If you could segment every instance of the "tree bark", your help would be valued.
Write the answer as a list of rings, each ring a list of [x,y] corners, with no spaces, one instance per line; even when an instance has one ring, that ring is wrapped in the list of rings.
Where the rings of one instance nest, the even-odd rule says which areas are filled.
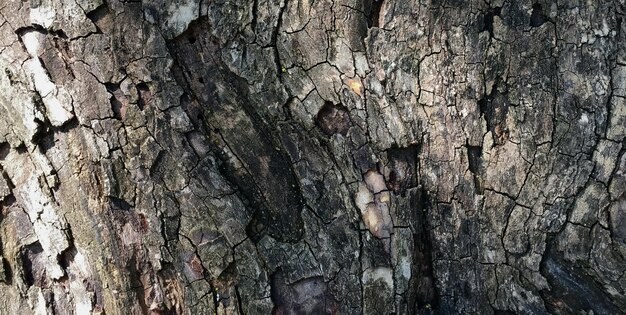
[[[593,2],[508,1],[278,0],[231,1],[3,0],[0,4],[0,255],[0,314],[391,314],[570,314],[574,313],[617,314],[626,309],[626,33],[624,0]]]

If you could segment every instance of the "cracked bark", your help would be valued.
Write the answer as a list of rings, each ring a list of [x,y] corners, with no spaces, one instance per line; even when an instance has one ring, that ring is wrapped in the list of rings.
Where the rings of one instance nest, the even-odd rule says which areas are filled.
[[[0,314],[298,314],[303,313],[362,314],[621,313],[626,307],[626,29],[623,0],[590,5],[576,2],[327,0],[321,1],[258,0],[221,2],[193,0],[172,1],[60,0],[33,1],[4,0],[0,8]]]

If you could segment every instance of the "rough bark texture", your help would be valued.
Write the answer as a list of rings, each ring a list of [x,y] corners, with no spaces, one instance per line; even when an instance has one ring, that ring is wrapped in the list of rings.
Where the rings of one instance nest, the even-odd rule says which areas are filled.
[[[191,314],[230,313],[257,314],[512,313],[528,314],[619,313],[626,308],[626,32],[624,0],[595,2],[591,1],[323,0],[175,0],[1,0],[0,5],[0,176],[1,223],[0,314]]]

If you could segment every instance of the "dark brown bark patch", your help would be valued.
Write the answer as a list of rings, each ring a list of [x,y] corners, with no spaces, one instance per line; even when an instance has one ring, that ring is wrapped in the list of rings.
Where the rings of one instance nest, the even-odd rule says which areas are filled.
[[[322,108],[319,111],[316,117],[316,123],[324,133],[328,135],[332,135],[337,133],[341,134],[345,136],[349,129],[351,124],[348,110],[344,106],[340,104],[336,105],[330,102],[326,102]]]
[[[388,188],[396,194],[403,194],[406,190],[417,186],[417,179],[418,173],[417,162],[418,146],[416,144],[401,148],[390,148],[387,152],[389,163],[389,169],[386,175],[386,183]]]
[[[35,285],[40,287],[44,287],[47,279],[45,264],[45,258],[41,244],[38,241],[24,247],[21,254],[21,260],[23,271],[24,282],[29,286]]]

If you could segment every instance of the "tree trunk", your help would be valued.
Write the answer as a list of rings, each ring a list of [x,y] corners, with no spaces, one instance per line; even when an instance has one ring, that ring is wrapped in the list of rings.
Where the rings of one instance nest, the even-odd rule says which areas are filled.
[[[0,2],[0,255],[0,314],[360,314],[526,314],[619,313],[626,309],[626,31],[624,0],[596,2],[505,1],[283,0],[226,1],[4,0]]]

